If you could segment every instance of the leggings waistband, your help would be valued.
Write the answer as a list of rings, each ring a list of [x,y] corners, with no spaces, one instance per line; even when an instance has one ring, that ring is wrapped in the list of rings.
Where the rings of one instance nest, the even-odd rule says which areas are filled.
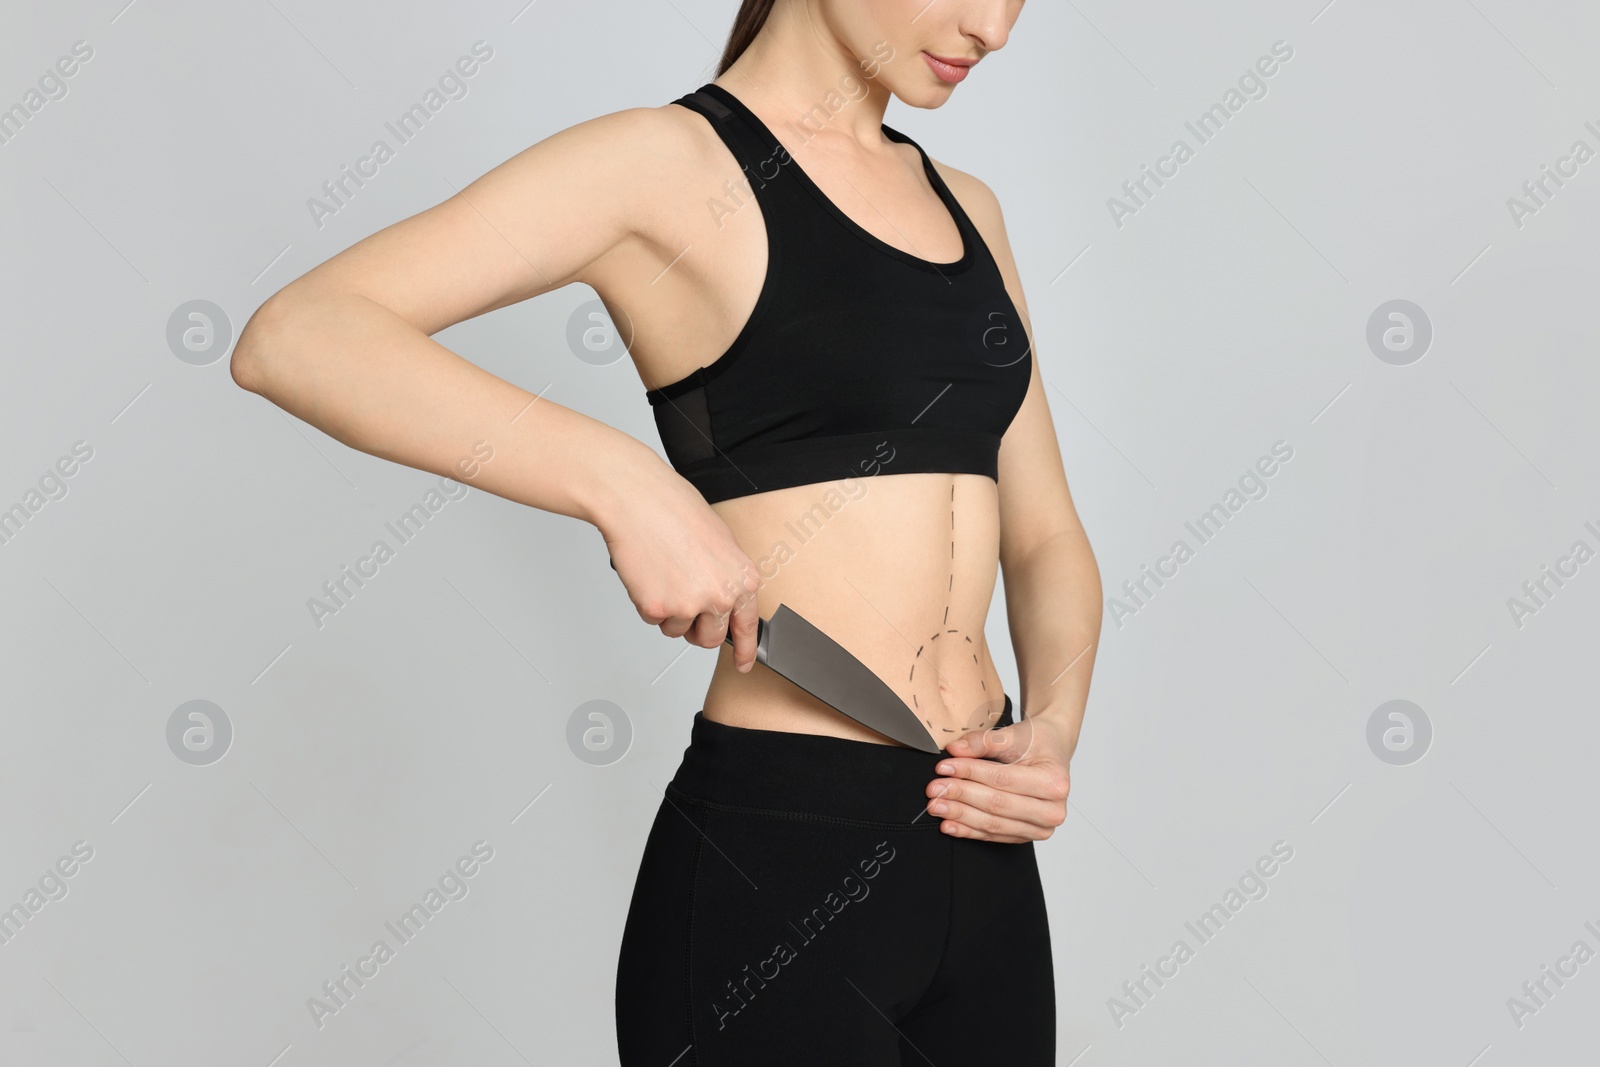
[[[940,821],[925,814],[926,784],[940,775],[933,768],[943,756],[904,747],[815,734],[736,727],[706,719],[700,710],[693,717],[690,743],[667,790],[678,799],[778,813],[903,825],[907,828],[936,829]],[[1011,699],[1008,694],[995,728],[1014,723]]]

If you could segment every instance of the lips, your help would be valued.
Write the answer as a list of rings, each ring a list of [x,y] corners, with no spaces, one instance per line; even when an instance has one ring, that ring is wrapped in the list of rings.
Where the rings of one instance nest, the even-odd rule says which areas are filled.
[[[937,57],[930,53],[921,53],[934,73],[943,81],[949,84],[959,83],[967,77],[971,67],[977,61],[956,57]]]

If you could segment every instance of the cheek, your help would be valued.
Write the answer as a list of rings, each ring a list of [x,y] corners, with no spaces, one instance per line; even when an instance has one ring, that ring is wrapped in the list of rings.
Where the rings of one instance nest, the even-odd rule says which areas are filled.
[[[844,43],[860,60],[867,75],[880,70],[885,73],[915,54],[921,46],[917,42],[930,31],[929,23],[949,1],[937,0],[930,6],[928,0],[832,0],[829,4],[832,16],[830,20]]]

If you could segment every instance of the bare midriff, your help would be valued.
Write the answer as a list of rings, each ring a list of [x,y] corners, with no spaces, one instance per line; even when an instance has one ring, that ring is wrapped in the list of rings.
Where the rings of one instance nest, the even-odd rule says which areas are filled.
[[[892,457],[873,474],[755,494],[712,504],[761,573],[758,613],[767,620],[782,603],[837,641],[879,677],[911,708],[942,747],[966,732],[993,724],[1006,700],[983,634],[998,571],[998,498],[995,480],[976,474],[894,473]],[[893,745],[899,744],[834,709],[759,663],[746,675],[735,670],[731,645],[723,644],[702,710],[707,719],[739,727],[820,734]]]

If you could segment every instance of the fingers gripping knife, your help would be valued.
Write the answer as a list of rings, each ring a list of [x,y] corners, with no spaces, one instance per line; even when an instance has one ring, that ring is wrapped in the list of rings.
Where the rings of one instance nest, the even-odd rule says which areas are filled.
[[[847,650],[786,605],[779,605],[770,620],[758,619],[756,660],[808,693],[871,729],[913,748],[934,754],[943,751],[916,715],[891,688]],[[724,643],[732,644],[731,629]]]

